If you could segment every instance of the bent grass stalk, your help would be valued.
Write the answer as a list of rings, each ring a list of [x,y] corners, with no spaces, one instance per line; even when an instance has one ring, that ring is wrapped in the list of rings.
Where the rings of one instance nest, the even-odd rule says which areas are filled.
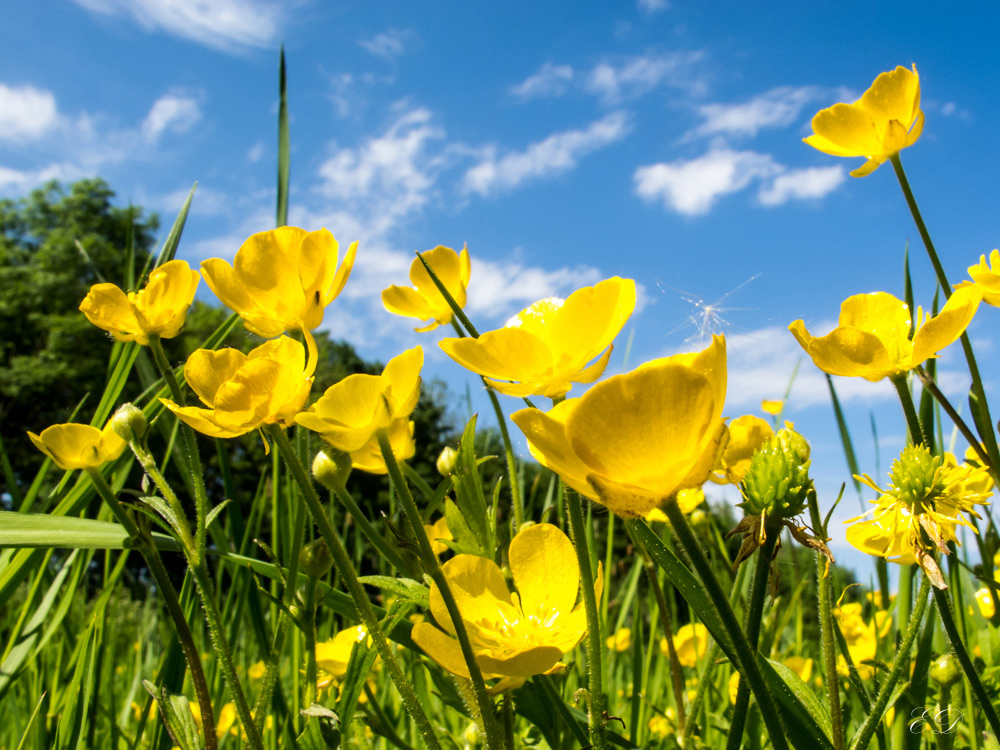
[[[388,642],[369,599],[360,582],[353,564],[339,536],[322,506],[315,488],[283,430],[278,425],[270,424],[267,429],[300,489],[308,509],[322,536],[326,541],[338,572],[354,601],[361,619],[402,699],[404,706],[417,725],[419,733],[430,750],[442,750],[435,730],[421,706],[413,686],[402,671]]]

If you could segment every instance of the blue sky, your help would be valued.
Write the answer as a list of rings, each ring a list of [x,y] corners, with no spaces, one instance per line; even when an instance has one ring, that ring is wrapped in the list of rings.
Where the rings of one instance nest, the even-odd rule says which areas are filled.
[[[481,330],[496,326],[535,299],[561,294],[616,274],[640,284],[640,306],[620,339],[610,370],[623,369],[626,336],[633,335],[630,364],[696,347],[705,329],[726,332],[730,347],[729,416],[758,411],[761,398],[780,396],[801,352],[785,327],[799,317],[813,330],[830,327],[845,296],[881,289],[902,296],[902,251],[910,240],[918,301],[930,306],[934,280],[889,166],[860,181],[846,175],[862,161],[832,158],[801,144],[815,110],[857,97],[881,71],[915,63],[920,73],[926,122],[923,137],[902,157],[950,277],[961,280],[968,266],[997,245],[1000,156],[995,146],[1000,58],[995,39],[1000,13],[992,4],[880,3],[862,10],[846,4],[688,2],[502,4],[229,0],[183,3],[166,0],[40,0],[7,4],[0,34],[0,196],[16,197],[50,178],[105,177],[122,200],[157,210],[168,227],[193,181],[200,183],[178,258],[232,257],[245,237],[274,224],[278,46],[286,44],[292,143],[291,223],[311,229],[327,226],[344,245],[359,239],[358,264],[342,298],[328,311],[326,325],[369,357],[387,358],[419,341],[428,353],[427,374],[444,378],[457,395],[479,385],[437,351],[434,334],[415,335],[412,322],[383,312],[377,294],[385,285],[405,283],[413,250],[467,243],[474,260],[468,311]],[[785,411],[814,444],[814,470],[825,503],[847,475],[832,421],[824,379],[806,359]],[[865,471],[876,471],[868,414],[877,419],[883,473],[902,440],[904,425],[888,386],[838,378]],[[991,328],[999,311],[985,309],[971,330],[991,387],[996,367]],[[957,395],[966,388],[958,351],[945,353],[943,382]],[[845,518],[858,507],[856,496],[847,498]]]

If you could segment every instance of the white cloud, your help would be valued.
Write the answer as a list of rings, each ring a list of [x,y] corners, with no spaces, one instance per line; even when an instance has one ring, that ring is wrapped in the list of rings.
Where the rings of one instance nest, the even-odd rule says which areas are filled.
[[[707,213],[719,197],[744,189],[754,180],[774,176],[782,171],[782,167],[774,162],[770,155],[749,151],[734,151],[726,147],[717,147],[702,156],[688,161],[683,160],[638,167],[634,174],[635,192],[646,201],[662,200],[665,207],[686,215],[698,215]]]
[[[358,44],[368,52],[376,56],[391,60],[405,53],[406,43],[412,39],[413,33],[408,30],[389,29],[388,31],[377,34],[372,38],[359,40]]]
[[[554,296],[563,297],[581,287],[595,284],[603,278],[599,270],[590,266],[566,267],[550,270],[535,266],[526,266],[518,262],[497,263],[485,260],[476,260],[469,288],[467,309],[470,314],[505,319],[517,311],[538,300]]]
[[[174,133],[185,133],[201,118],[201,111],[198,102],[189,95],[171,93],[156,99],[142,125],[142,132],[148,142],[155,142],[165,131],[169,130]]]
[[[464,174],[464,191],[485,196],[516,187],[526,180],[545,177],[567,171],[575,167],[578,160],[588,154],[624,138],[630,129],[626,112],[617,111],[593,123],[585,130],[572,130],[555,133],[542,141],[531,144],[523,151],[511,152],[498,158],[496,146],[486,148],[483,160]]]
[[[651,14],[665,9],[669,7],[669,2],[666,0],[638,0],[638,7],[644,12]]]
[[[62,163],[58,163],[34,170],[17,170],[0,165],[0,193],[21,194],[37,186],[53,180],[65,182],[77,179],[86,176],[87,172],[75,165]]]
[[[573,80],[574,74],[572,66],[568,65],[554,65],[550,63],[546,63],[534,74],[530,76],[520,83],[510,88],[510,93],[514,96],[523,100],[561,96]]]
[[[766,206],[776,206],[781,205],[792,199],[801,199],[820,198],[833,191],[846,180],[846,175],[842,166],[808,168],[792,170],[778,176],[769,184],[762,187],[758,195],[759,202]]]
[[[50,91],[39,89],[29,85],[17,87],[9,87],[0,83],[0,139],[21,140],[34,139],[43,135],[56,124],[58,117],[55,97]]]
[[[698,111],[704,119],[703,123],[688,134],[688,136],[710,136],[720,134],[732,136],[755,136],[761,129],[769,127],[784,127],[795,121],[804,105],[827,92],[818,87],[786,87],[773,89],[748,101],[736,104],[726,104],[712,103],[699,106]]]
[[[685,88],[697,88],[701,85],[692,75],[690,67],[701,58],[701,53],[671,53],[660,55],[645,55],[628,58],[617,65],[607,62],[598,63],[585,78],[584,90],[599,97],[606,104],[614,105],[626,99],[637,98],[663,84]]]
[[[247,161],[251,163],[255,163],[259,161],[263,155],[264,151],[264,143],[258,140],[247,152]]]
[[[249,48],[272,48],[275,44],[284,21],[287,4],[270,0],[73,0],[79,5],[91,11],[112,16],[127,16],[147,30],[161,30],[173,35],[224,51],[237,51]]]

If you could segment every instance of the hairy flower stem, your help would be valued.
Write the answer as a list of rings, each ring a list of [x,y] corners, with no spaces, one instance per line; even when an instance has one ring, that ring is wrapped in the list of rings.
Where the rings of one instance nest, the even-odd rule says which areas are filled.
[[[877,699],[862,727],[858,730],[849,750],[866,750],[876,730],[881,723],[896,684],[904,673],[909,671],[910,655],[913,644],[916,639],[926,606],[931,585],[930,579],[926,574],[922,574],[921,586],[916,598],[915,606],[911,613],[907,629],[900,644],[891,671],[879,691]]]
[[[831,576],[829,574],[829,562],[823,554],[816,552],[817,587],[822,656],[830,708],[832,739],[835,750],[844,750],[845,742],[843,720],[840,698],[839,681],[836,665],[836,648],[832,607],[833,597]],[[817,496],[814,492],[809,494],[808,499],[811,523],[818,537],[826,539],[827,533],[819,508]]]
[[[515,750],[514,724],[514,706],[512,694],[509,691],[504,694],[503,701],[504,733],[504,750]]]
[[[178,636],[182,650],[188,665],[202,717],[205,734],[206,750],[217,750],[217,740],[215,730],[215,720],[210,694],[197,647],[175,590],[155,546],[141,531],[119,502],[98,469],[90,468],[87,472],[98,493],[109,507],[145,560],[159,589]]]
[[[423,525],[422,518],[393,453],[387,432],[383,427],[376,432],[380,448],[397,495],[400,499],[418,545],[418,551],[422,564],[441,594],[451,619],[469,671],[472,685],[482,720],[487,750],[500,750],[501,742],[494,717],[495,707],[487,692],[482,672],[476,660],[466,626],[453,594],[444,575],[437,557],[434,553]]]
[[[607,750],[605,699],[603,688],[603,641],[588,542],[584,521],[583,502],[579,494],[567,487],[565,493],[570,523],[580,571],[581,588],[587,624],[586,645],[588,677],[588,688],[590,695],[589,718],[589,731],[592,750]]]
[[[738,666],[741,670],[741,677],[745,677],[761,711],[764,722],[774,750],[787,750],[788,746],[775,703],[765,684],[756,659],[755,651],[750,646],[741,628],[733,610],[698,541],[687,522],[675,499],[671,499],[662,507],[677,538],[690,560],[730,637],[739,662]]]
[[[901,404],[907,424],[911,445],[929,445],[929,441],[926,440],[918,417],[910,390],[904,373],[899,373],[890,377],[891,382],[895,388]]]
[[[206,522],[208,511],[208,500],[204,480],[204,476],[193,428],[184,423],[181,427],[182,438],[187,456],[194,494],[196,518],[195,527],[195,547],[198,559],[203,559],[205,555]],[[172,368],[167,360],[159,335],[149,335],[149,347],[155,362],[175,402],[183,407],[187,403]]]
[[[383,538],[361,510],[352,496],[342,484],[333,483],[333,492],[336,498],[342,503],[364,535],[387,561],[393,567],[398,571],[404,573],[408,572],[410,568],[395,549]]]
[[[751,649],[757,650],[761,624],[769,579],[771,562],[782,527],[780,516],[775,523],[770,520],[765,526],[765,542],[758,550],[748,605],[745,615],[745,628],[746,637]],[[739,750],[742,742],[749,707],[750,691],[748,681],[740,679],[726,750]]]
[[[523,521],[523,500],[515,460],[514,453],[507,426],[506,419],[494,389],[490,387],[485,378],[481,377],[494,410],[499,426],[504,447],[512,498],[512,506],[515,524],[515,532],[521,525]],[[465,335],[453,318],[452,324],[460,338]]]
[[[432,750],[440,750],[440,745],[434,729],[420,704],[413,687],[402,671],[387,640],[368,597],[358,578],[357,573],[345,548],[322,506],[317,493],[294,449],[281,428],[276,425],[268,425],[268,431],[300,489],[309,511],[322,536],[326,541],[338,572],[356,605],[361,619],[402,699],[405,708],[415,722],[426,745]]]
[[[978,430],[993,466],[1000,467],[1000,453],[989,410],[983,383],[968,334],[964,331],[960,338],[972,381],[972,391],[982,415],[982,424],[989,427]],[[920,234],[946,299],[950,298],[952,289],[924,222],[897,153],[889,157],[912,216]]]
[[[994,735],[1000,738],[1000,719],[984,687],[964,645],[956,625],[950,599],[946,591],[934,588],[935,602],[950,643],[964,671],[972,690],[984,713]]]
[[[154,458],[144,446],[140,445],[138,441],[132,440],[129,445],[144,471],[149,478],[160,491],[163,497],[175,514],[177,523],[171,524],[171,528],[175,531],[189,561],[197,562],[200,558],[195,542],[187,525],[183,507],[172,488],[168,484],[157,466]]]

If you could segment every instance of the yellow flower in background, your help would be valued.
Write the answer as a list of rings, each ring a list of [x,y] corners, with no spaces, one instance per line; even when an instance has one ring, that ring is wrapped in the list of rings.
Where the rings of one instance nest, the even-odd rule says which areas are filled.
[[[728,440],[719,462],[709,479],[720,484],[739,484],[749,468],[754,453],[764,445],[774,434],[770,425],[764,420],[753,415],[745,415],[730,421],[728,427]]]
[[[676,495],[678,506],[682,513],[689,515],[699,506],[705,501],[705,493],[701,487],[680,490]],[[645,520],[649,522],[668,522],[666,514],[658,507],[647,512],[644,516]]]
[[[446,517],[442,516],[433,524],[429,525],[425,524],[424,529],[430,541],[432,550],[435,555],[440,555],[448,551],[450,548],[440,540],[453,540],[453,537],[448,527]]]
[[[958,339],[972,320],[981,299],[981,293],[975,285],[969,285],[955,291],[937,316],[926,315],[918,307],[916,331],[910,339],[911,318],[908,306],[891,294],[881,292],[851,296],[842,303],[838,327],[824,337],[813,337],[806,329],[803,320],[794,321],[788,328],[819,369],[833,375],[862,377],[873,382],[911,370]]]
[[[142,345],[148,345],[150,334],[167,339],[175,337],[183,327],[188,309],[192,303],[200,278],[198,272],[191,269],[184,260],[172,260],[153,270],[145,287],[141,291],[125,293],[114,284],[104,283],[93,285],[79,308],[91,323],[108,332],[118,341],[135,341]]]
[[[766,413],[775,416],[780,415],[784,407],[784,400],[766,399],[761,401],[761,409]]]
[[[575,647],[588,630],[582,604],[575,607],[580,581],[576,553],[568,537],[554,525],[542,523],[527,527],[513,538],[508,550],[509,563],[517,593],[511,593],[499,568],[492,560],[469,554],[457,555],[441,567],[456,600],[471,642],[477,663],[486,679],[500,678],[490,691],[494,693],[517,687],[533,675],[554,672],[562,666],[558,660]],[[412,639],[427,655],[451,673],[469,679],[469,672],[442,596],[436,585],[431,585],[430,610],[440,629],[426,622],[417,623],[412,629]],[[595,589],[599,598],[603,585],[603,574],[599,565]]]
[[[264,343],[246,355],[236,349],[210,350],[197,350],[188,359],[184,369],[186,381],[208,408],[182,407],[168,399],[160,399],[164,405],[194,429],[212,437],[230,438],[242,435],[267,424],[277,424],[284,428],[290,426],[296,413],[302,408],[311,388],[315,357],[311,356],[307,365],[306,349],[299,342],[284,336]]]
[[[367,471],[374,471],[373,467],[381,461],[376,435],[378,429],[387,428],[396,459],[412,456],[414,450],[409,418],[418,401],[420,390],[420,373],[423,363],[423,351],[418,345],[390,360],[381,375],[353,374],[333,385],[306,411],[294,417],[297,423],[317,433],[334,448],[351,454],[353,460],[358,459]]]
[[[634,281],[615,277],[576,291],[565,300],[550,298],[538,301],[511,318],[503,328],[485,333],[478,338],[445,339],[439,343],[444,352],[462,366],[485,377],[489,385],[501,393],[517,397],[538,396],[561,399],[571,388],[573,383],[593,383],[603,374],[613,348],[612,342],[634,310],[636,298]]]
[[[382,292],[382,304],[391,313],[423,320],[432,319],[428,325],[414,329],[418,332],[427,332],[452,321],[453,311],[434,283],[422,262],[417,257],[411,265],[409,276],[414,289],[392,285]],[[460,254],[448,247],[438,246],[421,255],[458,305],[463,309],[466,303],[466,290],[471,276],[471,264],[467,247]]]
[[[96,468],[108,461],[118,458],[126,447],[126,442],[113,431],[110,419],[103,430],[87,425],[70,423],[54,425],[47,428],[39,435],[29,431],[28,436],[35,446],[64,470]]]
[[[972,280],[960,283],[956,288],[974,284],[979,287],[982,292],[983,301],[993,306],[1000,306],[1000,250],[994,249],[990,254],[988,263],[985,255],[981,255],[979,264],[968,267],[968,272]]]
[[[632,632],[630,628],[622,628],[607,638],[606,645],[608,649],[618,652],[623,652],[628,650],[632,644]]]
[[[338,266],[339,244],[326,228],[311,232],[295,227],[286,226],[256,234],[247,239],[237,252],[232,265],[218,257],[202,262],[202,273],[208,285],[221,301],[240,316],[249,331],[264,338],[273,338],[286,331],[314,329],[322,323],[325,309],[341,292],[353,268],[358,242],[351,244],[342,263]]]
[[[995,607],[990,589],[984,586],[976,591],[975,596],[979,609],[984,618],[988,619],[992,619],[995,614]]]
[[[662,739],[675,733],[675,713],[672,708],[668,708],[663,715],[656,715],[650,718],[647,725],[651,735],[657,738]]]
[[[654,360],[629,373],[612,377],[596,385],[580,398],[563,401],[550,410],[524,409],[510,416],[528,439],[530,451],[541,464],[559,474],[570,487],[625,517],[642,517],[684,489],[701,487],[716,464],[725,426],[722,413],[726,388],[726,350],[724,337],[716,336],[704,351]]]
[[[920,108],[920,83],[915,65],[910,69],[900,66],[893,71],[881,73],[860,99],[851,104],[839,103],[817,113],[812,120],[813,135],[805,138],[804,142],[825,153],[837,156],[867,158],[865,164],[849,174],[855,177],[862,177],[871,173],[892,156],[916,142],[922,131],[925,116]]]
[[[887,638],[892,626],[892,619],[888,612],[877,610],[870,621],[865,621],[862,616],[862,605],[858,602],[851,602],[834,608],[833,613],[844,636],[850,656],[862,679],[870,679],[876,673],[876,668],[862,662],[875,660],[879,644]],[[838,656],[837,671],[842,675],[847,676],[849,672],[846,661],[843,656]]]
[[[959,543],[955,527],[962,525],[974,529],[963,516],[964,512],[978,519],[974,505],[985,505],[988,494],[982,492],[982,476],[987,470],[966,465],[958,466],[930,453],[924,445],[906,446],[889,471],[891,483],[887,489],[879,488],[868,475],[857,478],[881,494],[873,503],[876,507],[866,515],[848,521],[847,540],[859,550],[904,565],[919,563],[936,588],[948,588],[939,568],[923,540],[925,534],[933,548],[948,554],[947,542]],[[872,519],[861,520],[871,513]]]
[[[251,679],[256,680],[262,679],[265,675],[267,670],[267,665],[263,660],[259,660],[248,668],[247,674]]]
[[[739,672],[735,671],[731,675],[728,684],[728,691],[729,701],[734,706],[737,700],[740,677]]]
[[[685,667],[695,667],[707,653],[709,636],[706,627],[700,623],[688,623],[678,629],[677,633],[673,637],[673,644],[678,656],[679,663]],[[660,651],[666,656],[669,652],[667,641],[664,637],[660,643]]]
[[[318,679],[318,688],[324,689],[334,682],[343,678],[346,674],[351,654],[355,644],[365,641],[368,636],[365,628],[361,625],[346,628],[337,633],[333,638],[316,644],[316,661],[319,672]]]
[[[808,682],[812,676],[813,664],[813,659],[799,656],[791,656],[783,660],[783,664],[793,670],[804,682]]]

